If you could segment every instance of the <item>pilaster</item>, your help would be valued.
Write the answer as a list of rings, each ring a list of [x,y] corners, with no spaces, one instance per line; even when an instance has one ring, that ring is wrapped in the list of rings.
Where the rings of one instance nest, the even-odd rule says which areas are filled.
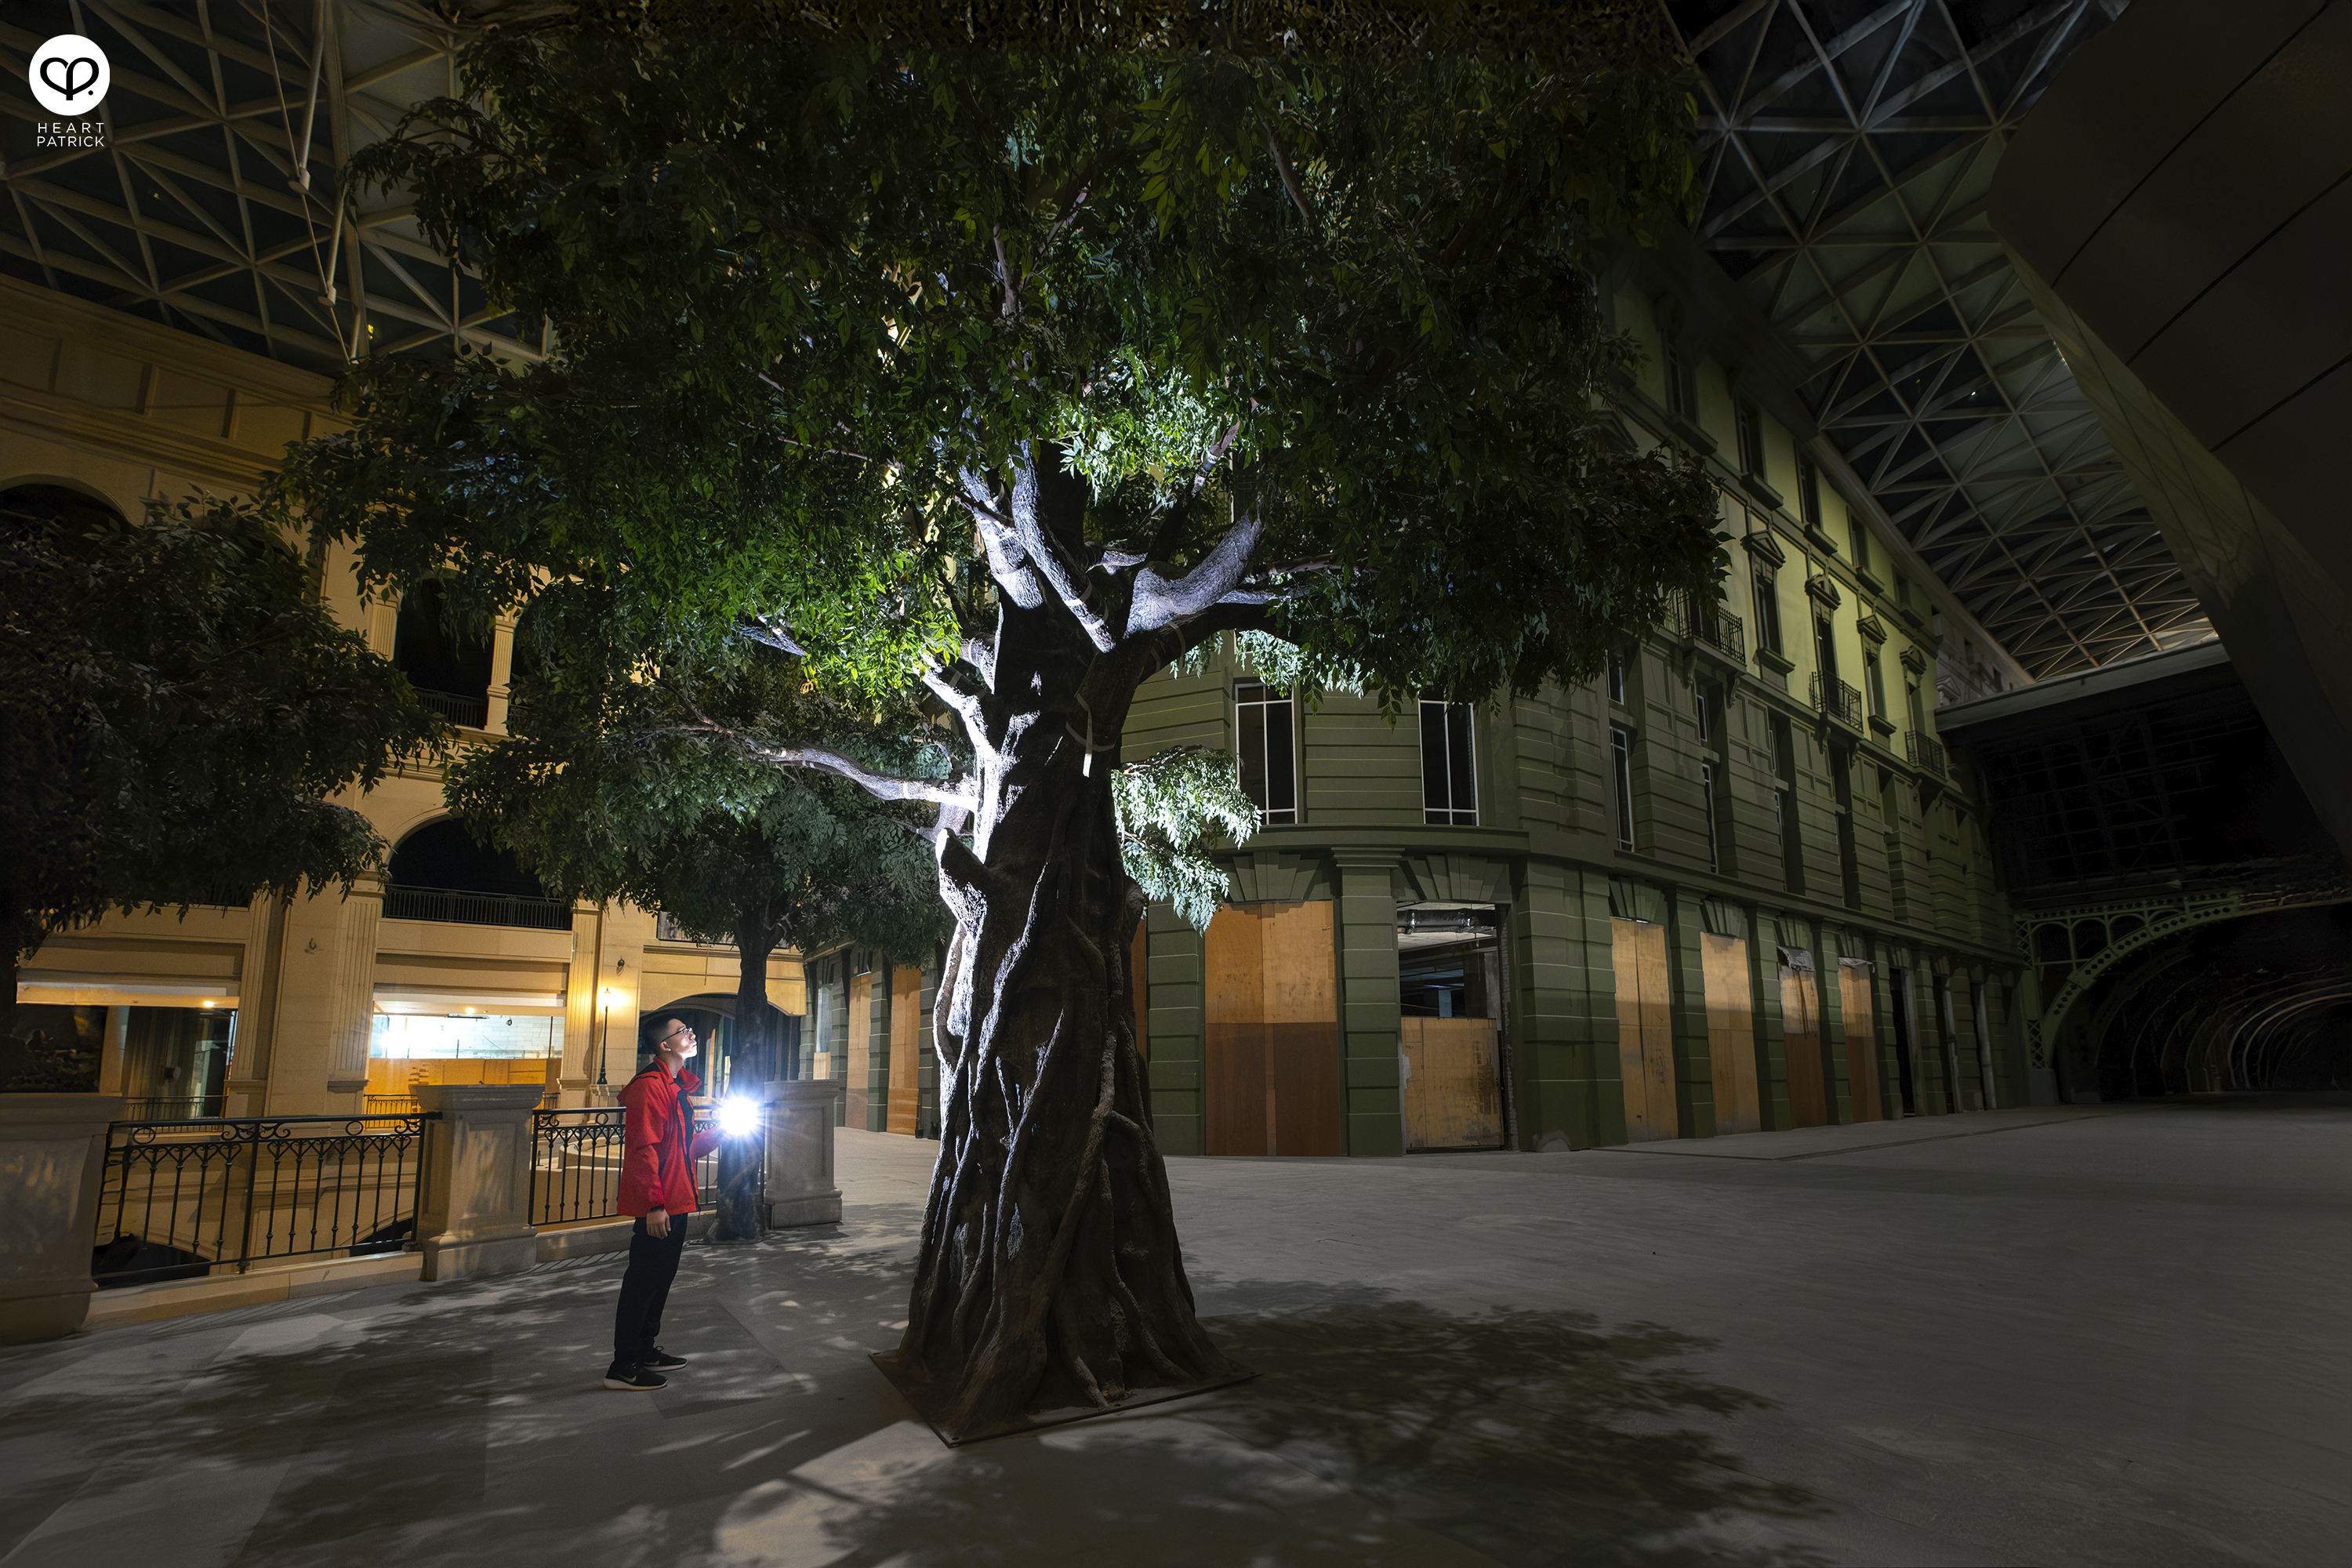
[[[1401,1087],[1401,1015],[1394,885],[1399,860],[1394,853],[1339,851],[1333,856],[1339,884],[1335,924],[1339,989],[1339,1020],[1345,1148],[1350,1155],[1402,1154],[1403,1134]]]

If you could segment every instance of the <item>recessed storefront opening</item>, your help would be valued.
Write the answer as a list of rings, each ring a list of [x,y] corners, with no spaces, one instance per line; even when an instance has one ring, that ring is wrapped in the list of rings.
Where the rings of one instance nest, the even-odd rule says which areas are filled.
[[[1501,1148],[1508,1141],[1505,962],[1500,941],[1501,911],[1496,905],[1423,903],[1402,907],[1397,913],[1402,1087],[1406,1151]]]

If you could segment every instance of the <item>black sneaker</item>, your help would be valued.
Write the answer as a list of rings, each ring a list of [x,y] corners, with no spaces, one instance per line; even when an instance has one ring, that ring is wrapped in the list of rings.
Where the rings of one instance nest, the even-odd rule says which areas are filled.
[[[625,1367],[616,1364],[609,1369],[604,1379],[604,1386],[608,1389],[629,1391],[656,1391],[667,1386],[667,1379],[646,1366]]]
[[[669,1372],[689,1365],[688,1359],[670,1353],[657,1345],[642,1361],[640,1364],[646,1370],[660,1373]]]

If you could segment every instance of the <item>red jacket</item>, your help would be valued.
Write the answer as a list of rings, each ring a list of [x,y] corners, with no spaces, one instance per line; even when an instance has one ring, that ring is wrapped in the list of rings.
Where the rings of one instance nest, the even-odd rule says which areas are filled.
[[[625,1086],[618,1097],[625,1110],[625,1155],[619,1185],[617,1210],[624,1216],[643,1216],[657,1205],[672,1215],[690,1215],[697,1208],[693,1163],[717,1144],[720,1133],[714,1128],[697,1135],[693,1126],[694,1110],[688,1096],[702,1087],[699,1078],[682,1068],[675,1082],[657,1063],[641,1072]]]

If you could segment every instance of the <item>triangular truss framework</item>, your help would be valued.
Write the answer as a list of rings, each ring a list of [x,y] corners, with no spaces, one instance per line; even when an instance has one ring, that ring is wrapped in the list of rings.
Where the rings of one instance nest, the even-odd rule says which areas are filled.
[[[1802,395],[1902,533],[1989,632],[2037,679],[2210,637],[2204,613],[2023,289],[1986,217],[1986,196],[2001,151],[2064,58],[2124,8],[2115,0],[1660,0],[1698,67],[1702,246],[1773,322],[1811,371]]]
[[[348,187],[343,173],[357,148],[391,134],[410,104],[453,91],[452,39],[425,6],[361,5],[340,0],[202,0],[166,6],[112,0],[40,0],[0,8],[0,46],[20,62],[57,33],[77,32],[100,46],[111,69],[101,148],[42,148],[34,126],[51,118],[32,100],[20,71],[0,79],[0,118],[5,118],[5,201],[0,201],[0,272],[330,374],[361,349],[424,350],[466,342],[530,359],[546,347],[539,328],[491,305],[476,280],[423,241],[398,194]]]

